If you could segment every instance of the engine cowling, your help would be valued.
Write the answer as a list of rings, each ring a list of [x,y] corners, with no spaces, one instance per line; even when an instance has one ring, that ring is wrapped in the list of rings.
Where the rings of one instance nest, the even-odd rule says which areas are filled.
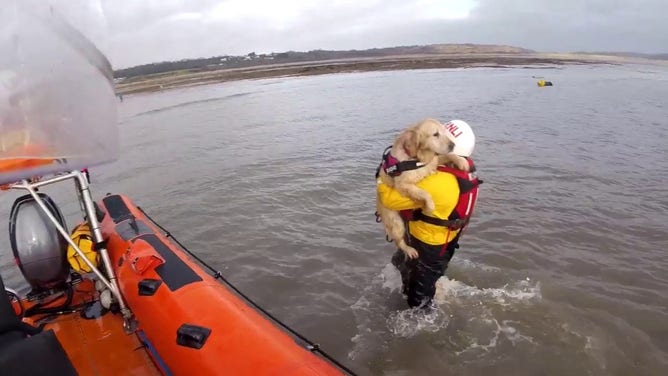
[[[11,246],[16,262],[24,277],[35,293],[62,286],[67,280],[69,273],[69,265],[66,258],[67,244],[66,240],[62,237],[53,223],[31,195],[25,195],[16,199],[11,209],[9,231]],[[67,229],[64,218],[55,202],[47,194],[37,193],[47,208],[63,228]]]

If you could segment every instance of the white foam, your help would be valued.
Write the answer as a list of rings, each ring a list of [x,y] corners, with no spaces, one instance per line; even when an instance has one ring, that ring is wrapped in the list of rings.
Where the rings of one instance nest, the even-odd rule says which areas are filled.
[[[400,273],[396,269],[392,264],[387,264],[380,273],[379,277],[382,282],[382,287],[391,291],[400,291],[402,284]]]
[[[567,323],[563,323],[560,327],[566,333],[574,337],[584,341],[583,351],[596,361],[599,367],[603,370],[607,369],[607,364],[605,354],[606,344],[602,340],[590,335],[586,335],[578,332]]]
[[[437,304],[456,304],[457,301],[469,301],[474,298],[487,303],[495,303],[503,305],[509,305],[514,303],[538,300],[542,299],[539,282],[532,284],[530,280],[521,280],[511,284],[507,284],[499,288],[479,288],[467,285],[459,281],[443,277],[436,283],[436,292],[434,300]]]
[[[516,322],[509,320],[502,320],[500,324],[496,318],[489,318],[481,320],[485,323],[493,327],[491,333],[491,335],[487,343],[480,343],[478,338],[472,338],[468,347],[455,353],[458,355],[477,350],[481,350],[487,352],[489,352],[495,348],[502,337],[510,341],[514,345],[521,341],[524,341],[534,343],[533,338],[531,337],[520,334],[518,330],[509,324]]]
[[[453,264],[460,268],[467,269],[477,269],[482,270],[488,272],[497,272],[502,269],[496,267],[485,265],[479,264],[468,259],[458,258]]]
[[[392,312],[386,321],[389,331],[396,336],[403,337],[412,337],[419,333],[430,332],[437,332],[442,329],[447,327],[450,320],[448,316],[441,310],[435,309],[427,313],[423,309],[410,309]]]
[[[511,283],[498,288],[478,288],[453,279],[442,277],[437,282],[434,300],[438,305],[451,303],[455,300],[466,300],[472,298],[483,299],[488,302],[492,301],[502,305],[507,305],[519,302],[526,302],[542,299],[539,282],[532,283],[529,278]],[[401,278],[399,273],[393,265],[387,264],[380,273],[379,278],[382,284],[382,288],[392,291],[400,291],[402,284]],[[475,265],[471,261],[471,265]]]
[[[522,341],[533,342],[532,338],[522,334],[510,320],[498,320],[493,313],[501,306],[505,310],[534,302],[541,299],[540,283],[527,279],[516,281],[499,287],[483,288],[468,285],[460,281],[443,277],[437,282],[434,302],[436,307],[429,312],[419,309],[404,309],[396,310],[388,309],[388,299],[397,299],[396,293],[401,291],[402,281],[399,273],[392,264],[387,264],[366,289],[358,301],[351,306],[357,322],[358,332],[351,340],[354,345],[348,356],[353,360],[372,347],[383,346],[387,341],[387,336],[407,338],[426,333],[448,332],[451,321],[456,318],[458,325],[456,329],[459,347],[462,353],[476,350],[488,352],[495,347],[501,339],[509,341],[514,345]],[[476,265],[471,262],[466,265],[472,268]]]

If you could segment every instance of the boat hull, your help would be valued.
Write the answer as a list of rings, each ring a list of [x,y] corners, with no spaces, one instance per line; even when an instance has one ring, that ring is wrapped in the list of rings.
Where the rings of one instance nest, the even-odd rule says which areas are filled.
[[[128,198],[121,195],[109,195],[98,203],[104,214],[101,224],[108,251],[118,279],[120,290],[137,320],[139,329],[154,348],[157,363],[164,363],[168,371],[176,375],[186,374],[207,375],[217,374],[290,375],[338,375],[343,374],[330,363],[308,350],[231,290],[209,274],[184,251],[162,233]]]

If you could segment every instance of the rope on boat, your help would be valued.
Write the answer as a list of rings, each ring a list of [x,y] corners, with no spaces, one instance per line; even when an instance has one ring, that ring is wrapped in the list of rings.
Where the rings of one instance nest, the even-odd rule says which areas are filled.
[[[274,321],[288,331],[303,341],[307,344],[306,349],[312,352],[317,352],[343,370],[351,375],[356,376],[354,372],[342,364],[333,357],[320,348],[319,344],[314,343],[281,321],[259,305],[242,292],[228,280],[223,276],[221,271],[215,269],[195,254],[189,250],[181,243],[168,231],[147,214],[141,207],[137,207],[150,221],[162,231],[167,238],[171,238],[176,243],[186,252],[192,257],[211,271],[214,278],[221,280],[258,310]]]

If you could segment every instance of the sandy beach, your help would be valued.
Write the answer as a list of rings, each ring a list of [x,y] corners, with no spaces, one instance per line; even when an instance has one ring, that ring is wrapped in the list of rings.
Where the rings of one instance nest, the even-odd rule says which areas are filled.
[[[286,64],[269,64],[242,68],[222,69],[218,66],[138,76],[119,80],[116,84],[116,93],[123,95],[157,91],[189,86],[202,85],[237,80],[326,74],[352,72],[421,69],[464,68],[492,67],[490,68],[519,67],[531,68],[580,64],[597,64],[656,63],[656,61],[609,56],[554,53],[507,54],[476,54],[421,55],[388,57],[378,58],[361,58],[292,63]]]

